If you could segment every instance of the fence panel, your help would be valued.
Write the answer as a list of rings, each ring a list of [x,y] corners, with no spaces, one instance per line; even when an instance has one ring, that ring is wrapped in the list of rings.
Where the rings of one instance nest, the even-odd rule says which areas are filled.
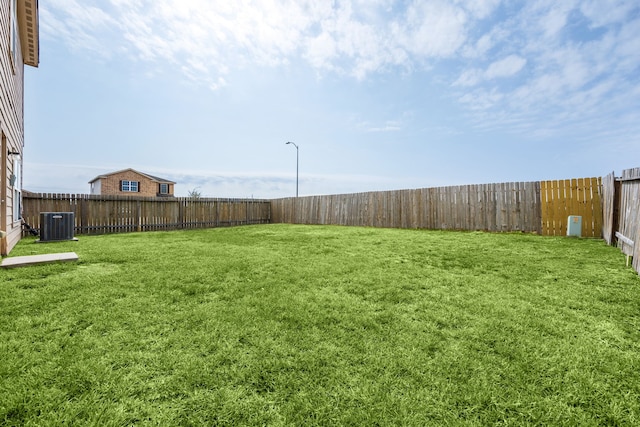
[[[271,201],[272,222],[289,222],[305,224],[321,224],[354,225],[379,227],[472,230],[541,232],[540,187],[538,182],[488,184],[373,192],[349,194],[277,199]]]
[[[542,206],[542,235],[566,235],[567,229],[567,220],[569,215],[577,215],[582,216],[582,237],[602,237],[602,205],[601,201],[602,187],[601,178],[585,178],[583,179],[576,179],[544,181],[540,183],[540,194]]]
[[[624,236],[634,241],[634,248],[624,248],[625,243],[618,241],[618,246],[633,257],[633,268],[640,273],[640,167],[623,171],[621,179],[619,220],[619,232]]]
[[[616,215],[617,211],[616,200],[616,183],[615,174],[613,171],[612,173],[604,177],[602,181],[602,194],[603,216],[603,220],[602,235],[607,244],[611,245],[614,237],[614,233],[616,230]]]
[[[264,200],[243,199],[181,198],[149,198],[76,194],[48,194],[28,193],[23,196],[24,218],[25,222],[36,229],[40,228],[40,212],[74,212],[76,221],[75,234],[96,234],[183,229],[269,223],[271,219],[270,201]]]

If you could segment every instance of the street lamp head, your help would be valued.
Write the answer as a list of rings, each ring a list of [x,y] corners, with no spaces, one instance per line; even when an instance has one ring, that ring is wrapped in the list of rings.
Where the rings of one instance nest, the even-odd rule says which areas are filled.
[[[293,142],[289,141],[285,143],[287,144],[286,145],[292,144],[293,145],[297,148],[299,147]]]

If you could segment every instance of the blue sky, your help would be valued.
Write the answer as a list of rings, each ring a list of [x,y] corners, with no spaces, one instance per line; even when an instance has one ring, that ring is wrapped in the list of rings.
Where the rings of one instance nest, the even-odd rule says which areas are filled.
[[[224,1],[202,0],[42,0],[40,7],[40,67],[26,69],[24,188],[37,192],[89,193],[89,180],[101,174],[129,167],[176,181],[176,195],[184,196],[193,189],[209,197],[277,198],[295,195],[296,149],[286,141],[298,143],[300,160],[300,196],[483,183],[591,177],[640,166],[640,4],[635,0],[531,0],[527,1],[467,0],[261,0]]]

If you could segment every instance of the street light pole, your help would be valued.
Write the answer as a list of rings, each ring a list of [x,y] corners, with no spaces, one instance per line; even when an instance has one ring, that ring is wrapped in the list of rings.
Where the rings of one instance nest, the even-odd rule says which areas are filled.
[[[288,141],[290,142],[286,142],[287,145],[292,144],[296,149],[296,198],[298,197],[298,193],[299,171],[299,149],[298,145],[293,142]]]

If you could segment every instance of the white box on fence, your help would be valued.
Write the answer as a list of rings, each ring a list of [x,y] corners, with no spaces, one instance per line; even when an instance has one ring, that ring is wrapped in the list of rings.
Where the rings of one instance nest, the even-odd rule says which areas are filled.
[[[582,218],[583,217],[579,216],[572,215],[568,217],[567,228],[567,236],[572,236],[581,237],[582,225]]]

